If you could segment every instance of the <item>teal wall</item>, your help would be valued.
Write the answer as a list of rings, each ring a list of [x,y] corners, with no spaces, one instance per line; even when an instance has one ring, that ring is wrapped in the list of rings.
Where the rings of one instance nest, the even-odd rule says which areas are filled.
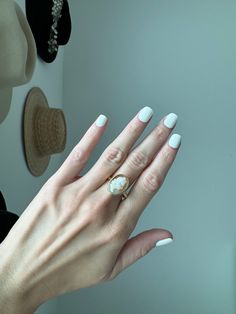
[[[235,184],[236,136],[235,122],[236,112],[236,1],[224,0],[202,0],[198,1],[182,0],[70,0],[73,22],[73,32],[71,40],[65,51],[64,76],[64,108],[68,121],[69,137],[64,159],[99,113],[107,114],[111,122],[104,136],[85,171],[94,163],[104,149],[123,128],[139,109],[147,105],[156,111],[151,123],[144,135],[167,113],[174,112],[180,116],[176,131],[182,135],[182,147],[174,165],[160,192],[149,204],[141,217],[133,235],[147,229],[158,227],[167,228],[173,232],[175,239],[173,244],[153,250],[150,254],[127,269],[112,282],[62,296],[58,302],[60,313],[115,314],[235,314],[236,220],[235,198],[236,188]]]

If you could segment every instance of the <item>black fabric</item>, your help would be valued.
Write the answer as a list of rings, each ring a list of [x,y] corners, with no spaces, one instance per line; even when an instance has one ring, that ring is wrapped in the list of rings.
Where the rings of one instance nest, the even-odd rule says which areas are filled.
[[[0,192],[0,211],[5,210],[6,212],[7,209],[5,200],[1,191]]]
[[[26,15],[33,34],[35,39],[38,54],[45,62],[50,63],[54,61],[57,55],[58,51],[57,51],[52,54],[48,52],[48,41],[50,37],[50,33],[51,27],[53,23],[53,18],[51,13],[53,5],[53,0],[26,0]],[[58,22],[58,28],[57,26],[58,35],[58,39],[57,41],[58,45],[65,45],[68,43],[71,33],[71,20],[69,7],[68,0],[63,0],[62,15]]]
[[[13,213],[6,211],[0,211],[0,243],[4,240],[13,226],[16,222],[18,220],[19,216]]]
[[[7,211],[6,204],[5,200],[0,190],[0,243],[3,241],[13,226],[16,222],[18,220],[19,216],[13,213]]]

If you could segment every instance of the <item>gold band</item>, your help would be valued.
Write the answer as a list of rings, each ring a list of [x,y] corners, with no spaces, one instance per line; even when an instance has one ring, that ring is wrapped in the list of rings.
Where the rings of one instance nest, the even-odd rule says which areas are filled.
[[[122,195],[122,199],[121,197],[122,201],[126,199],[128,196],[128,195],[125,191]]]

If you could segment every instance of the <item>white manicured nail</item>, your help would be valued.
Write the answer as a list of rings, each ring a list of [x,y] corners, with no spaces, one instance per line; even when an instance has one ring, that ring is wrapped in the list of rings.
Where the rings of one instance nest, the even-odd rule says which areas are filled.
[[[176,124],[178,117],[175,113],[171,113],[168,115],[167,116],[164,121],[164,125],[169,128],[173,128]]]
[[[180,146],[181,140],[181,136],[178,134],[174,134],[170,137],[169,141],[169,145],[173,148],[176,149]]]
[[[149,121],[153,114],[153,110],[149,107],[145,107],[139,112],[138,117],[141,122],[147,122]]]
[[[168,238],[161,240],[156,243],[156,247],[166,245],[173,242],[173,239],[171,238]]]
[[[104,126],[107,120],[107,117],[103,115],[101,115],[97,118],[96,122],[95,122],[98,127],[100,127]]]

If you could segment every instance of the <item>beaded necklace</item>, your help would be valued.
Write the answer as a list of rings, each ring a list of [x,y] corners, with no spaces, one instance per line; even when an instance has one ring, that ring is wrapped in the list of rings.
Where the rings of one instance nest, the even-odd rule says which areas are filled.
[[[51,14],[53,18],[53,23],[51,27],[49,39],[48,44],[48,51],[51,55],[52,54],[58,50],[58,46],[57,41],[58,33],[57,29],[59,20],[60,19],[62,15],[61,13],[63,5],[63,0],[53,0],[53,4]]]

